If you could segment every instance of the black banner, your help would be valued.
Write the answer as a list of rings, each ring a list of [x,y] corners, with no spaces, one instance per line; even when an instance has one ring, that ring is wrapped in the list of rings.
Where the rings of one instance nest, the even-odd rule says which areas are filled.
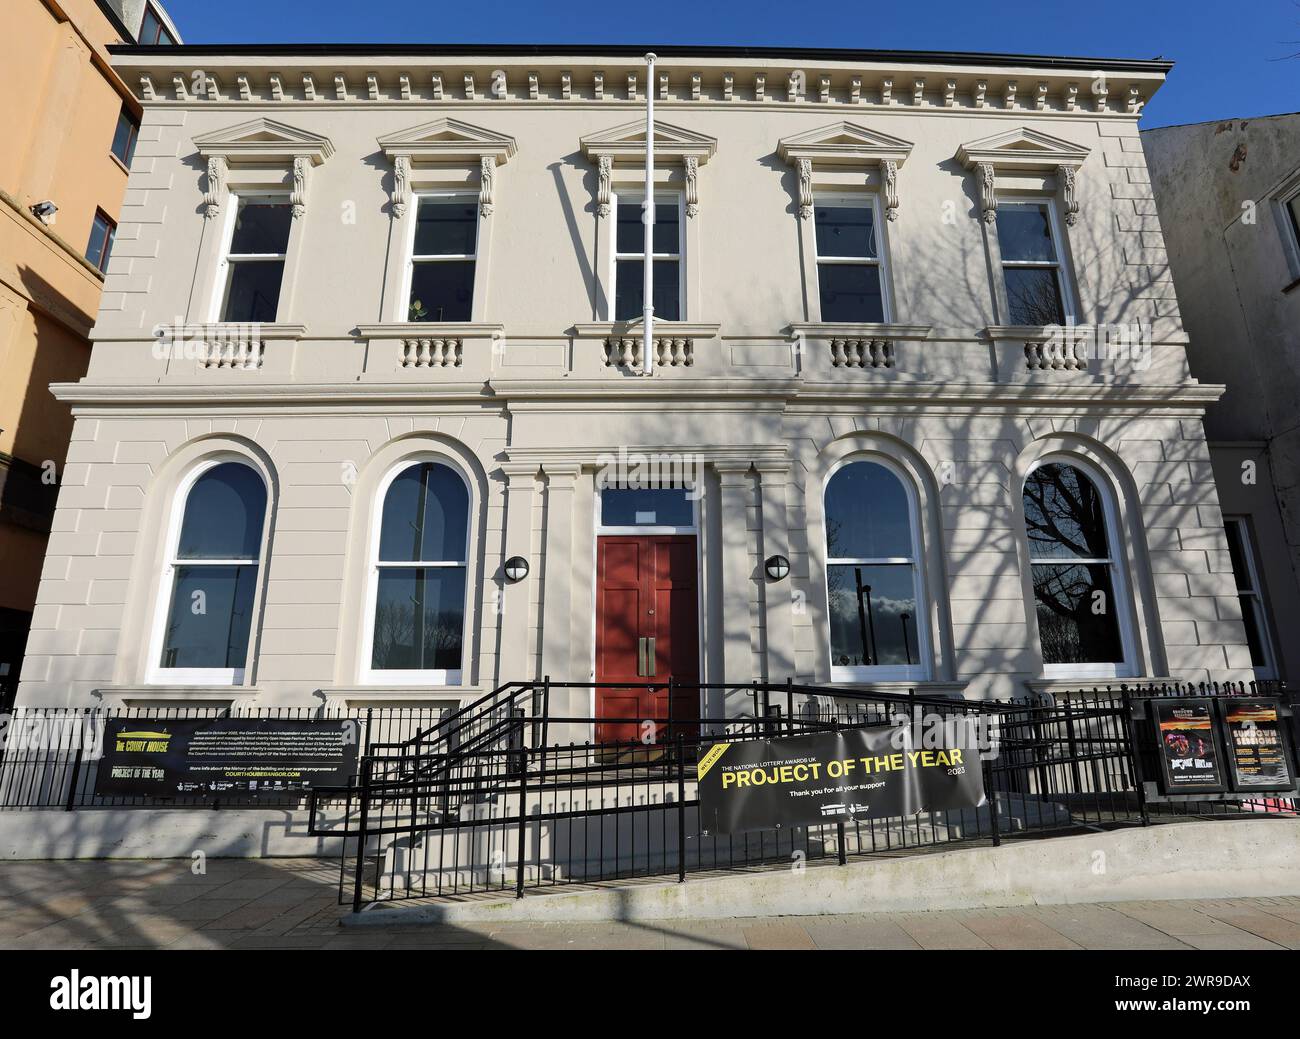
[[[1216,736],[1217,716],[1211,698],[1159,698],[1150,701],[1158,748],[1162,790],[1166,794],[1222,793],[1227,791],[1227,782]]]
[[[1292,770],[1289,742],[1282,717],[1280,701],[1275,699],[1228,699],[1220,701],[1234,791],[1288,791],[1294,788],[1295,780]]]
[[[703,754],[698,766],[701,830],[707,834],[730,834],[756,829],[912,815],[920,812],[975,807],[986,803],[979,750],[952,748],[914,748],[907,727],[878,726],[789,738],[714,744]]]
[[[95,794],[108,797],[196,798],[282,796],[317,786],[342,786],[356,770],[358,723],[350,719],[302,720],[223,718],[219,719],[112,719],[106,723],[103,753],[96,775]]]

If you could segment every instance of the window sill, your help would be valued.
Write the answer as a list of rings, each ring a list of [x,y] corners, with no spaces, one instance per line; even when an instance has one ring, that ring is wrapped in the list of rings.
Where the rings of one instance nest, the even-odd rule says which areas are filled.
[[[1068,318],[1066,324],[1041,326],[1011,325],[1003,326],[991,325],[984,328],[982,332],[983,336],[991,341],[1044,342],[1067,331],[1076,338],[1087,338],[1093,335],[1094,330],[1092,326],[1080,324],[1070,324]]]
[[[137,701],[165,702],[169,705],[222,706],[228,705],[235,701],[255,698],[259,692],[259,687],[242,685],[180,684],[142,684],[136,685],[104,686],[93,690],[93,695],[101,699],[104,706],[125,707],[137,705]]]
[[[1026,686],[1031,692],[1041,696],[1055,696],[1075,693],[1110,690],[1117,693],[1122,685],[1131,690],[1155,684],[1174,683],[1174,679],[1168,676],[1139,675],[1117,676],[1077,675],[1073,676],[1045,676],[1024,681]]]
[[[504,332],[504,324],[492,322],[437,322],[395,322],[375,324],[360,324],[356,326],[356,334],[362,339],[396,339],[444,336],[467,337],[491,337]]]
[[[176,341],[185,341],[234,332],[254,332],[261,340],[299,340],[307,334],[307,327],[303,324],[274,322],[270,323],[214,321],[213,322],[160,325],[156,330],[156,337]]]
[[[787,326],[790,335],[820,338],[857,338],[899,340],[926,340],[932,332],[932,326],[891,323],[817,322],[792,322]]]
[[[936,680],[870,679],[843,679],[833,678],[827,686],[846,692],[880,693],[905,696],[910,692],[914,692],[920,697],[962,698],[969,680],[945,681]],[[771,702],[779,702],[780,693],[774,691]]]
[[[571,328],[578,339],[633,336],[642,334],[643,323],[641,319],[620,321],[590,322],[575,323]],[[717,336],[721,326],[717,323],[689,321],[672,321],[656,318],[652,330],[654,335],[698,339],[710,339]]]
[[[462,704],[470,702],[483,696],[492,690],[479,686],[449,685],[388,685],[377,683],[360,686],[339,686],[323,687],[317,690],[317,695],[324,698],[327,704],[346,706],[362,706],[379,703],[391,704],[396,702],[407,703],[416,706],[436,701],[456,701]]]

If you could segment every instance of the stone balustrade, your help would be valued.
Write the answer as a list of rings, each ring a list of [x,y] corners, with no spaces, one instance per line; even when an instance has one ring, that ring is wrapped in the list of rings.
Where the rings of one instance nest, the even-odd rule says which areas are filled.
[[[404,368],[461,368],[463,357],[463,339],[451,337],[417,337],[403,339],[400,366]]]

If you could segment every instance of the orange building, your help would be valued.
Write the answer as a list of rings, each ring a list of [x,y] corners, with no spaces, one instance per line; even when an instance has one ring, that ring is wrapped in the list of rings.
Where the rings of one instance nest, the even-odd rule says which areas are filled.
[[[49,383],[79,380],[86,371],[90,350],[88,335],[95,318],[139,128],[140,104],[110,65],[107,45],[119,42],[166,45],[180,41],[162,6],[151,0],[6,0],[0,19],[0,161],[0,710],[10,703],[31,619],[72,425],[69,409],[49,395]]]

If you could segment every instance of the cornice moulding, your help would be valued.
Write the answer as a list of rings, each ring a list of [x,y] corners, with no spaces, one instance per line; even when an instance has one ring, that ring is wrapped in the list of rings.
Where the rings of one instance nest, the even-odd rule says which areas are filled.
[[[79,407],[138,408],[144,416],[169,406],[231,408],[276,406],[322,406],[335,413],[351,404],[362,410],[378,404],[432,404],[443,400],[490,407],[511,406],[516,399],[569,410],[574,399],[622,410],[641,401],[653,409],[662,398],[709,409],[751,410],[756,406],[784,407],[827,402],[857,407],[873,403],[926,406],[1064,407],[1068,406],[1191,409],[1201,410],[1220,399],[1226,387],[1220,384],[1190,383],[1166,385],[1131,383],[1073,384],[1044,381],[1005,383],[937,383],[929,381],[813,381],[798,376],[757,380],[726,378],[637,380],[631,384],[606,380],[490,380],[486,383],[259,384],[251,387],[220,383],[173,385],[129,383],[54,383],[50,389],[56,399]]]
[[[628,449],[627,445],[609,445],[602,447],[558,448],[535,448],[513,447],[506,449],[507,465],[515,464],[534,471],[551,466],[576,467],[593,467],[605,464],[612,457],[616,458]],[[740,447],[733,445],[706,445],[691,446],[688,454],[700,456],[712,464],[736,464],[742,459],[767,466],[789,465],[788,448],[777,445],[756,445]],[[680,454],[684,450],[681,445],[659,444],[647,445],[637,445],[634,453],[643,455],[664,454]]]

